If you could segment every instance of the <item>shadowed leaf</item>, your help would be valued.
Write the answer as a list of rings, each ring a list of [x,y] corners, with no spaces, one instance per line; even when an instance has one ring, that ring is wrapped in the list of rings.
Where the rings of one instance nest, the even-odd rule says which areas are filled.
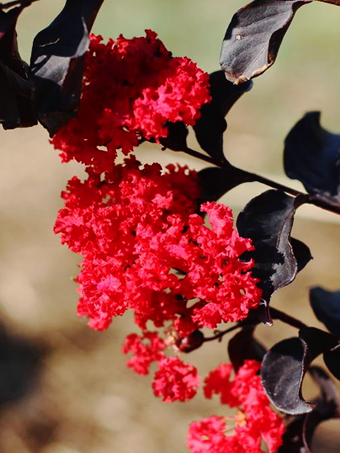
[[[254,327],[244,327],[229,341],[228,346],[228,351],[230,360],[234,368],[235,372],[243,365],[245,360],[256,360],[261,362],[266,352],[266,348],[259,342],[253,337],[254,331]]]
[[[340,196],[339,192],[340,180],[340,135],[331,133],[322,128],[320,124],[320,112],[309,112],[297,123],[289,133],[285,140],[284,159],[285,172],[289,178],[301,181],[308,193],[322,199],[326,200],[334,205],[340,206]]]
[[[301,241],[291,237],[290,239],[293,250],[294,255],[297,261],[298,267],[298,272],[300,272],[308,263],[313,258],[310,251],[309,247]]]
[[[321,393],[319,397],[313,401],[317,404],[313,411],[310,413],[295,417],[288,421],[286,430],[283,437],[283,445],[279,448],[278,453],[311,453],[310,447],[312,438],[315,430],[320,422],[339,416],[339,396],[335,385],[325,371],[318,367],[313,366],[308,370],[311,376],[320,389]]]
[[[24,1],[19,5],[6,12],[2,9],[6,9],[6,5],[0,5],[0,109],[0,121],[5,129],[11,129],[19,127],[29,127],[38,124],[32,109],[31,92],[31,88],[28,80],[28,66],[21,58],[18,51],[16,28],[17,19],[24,8],[33,2],[28,1]]]
[[[185,151],[187,148],[187,142],[188,130],[184,122],[179,121],[174,123],[170,122],[166,124],[168,131],[168,136],[160,139],[160,143],[162,144],[164,148],[167,148],[174,151]]]
[[[307,413],[313,411],[313,404],[304,400],[302,396],[301,388],[304,376],[307,371],[310,364],[317,356],[330,349],[336,344],[336,340],[332,335],[315,328],[305,328],[300,330],[299,334],[299,338],[292,338],[281,341],[272,347],[266,354],[262,363],[261,376],[263,385],[271,402],[280,410],[288,414],[297,415]]]
[[[242,172],[237,172],[236,168],[230,165],[230,168],[222,168],[212,167],[206,168],[198,172],[199,182],[201,190],[201,195],[202,203],[206,201],[216,201],[226,193],[235,187],[243,183],[255,181],[251,176],[242,174]]]
[[[235,13],[227,30],[222,46],[220,61],[221,66],[226,75],[227,79],[235,84],[242,83],[252,78],[260,75],[270,67],[275,62],[278,51],[284,36],[289,27],[297,9],[306,4],[311,3],[312,0],[256,0],[242,8]]]
[[[340,339],[340,291],[328,291],[320,287],[315,287],[310,290],[310,302],[313,310],[318,320],[322,322],[327,328],[336,338]]]
[[[328,351],[325,352],[323,357],[326,365],[329,370],[336,379],[340,380],[340,345],[338,344],[333,348]]]
[[[251,273],[261,281],[257,284],[263,291],[262,297],[263,301],[259,309],[264,310],[268,317],[267,324],[272,323],[268,314],[268,303],[273,293],[279,289],[291,283],[295,278],[298,271],[306,262],[306,248],[304,248],[303,259],[300,264],[295,256],[290,236],[296,208],[304,201],[301,197],[293,198],[282,192],[274,190],[269,190],[251,200],[239,215],[237,221],[237,227],[241,236],[252,239],[255,250],[244,255],[245,259],[253,258],[255,263]],[[295,241],[295,248],[297,251],[297,245]]]
[[[30,77],[34,85],[34,106],[39,120],[49,132],[51,136],[77,114],[80,100],[83,73],[84,57],[89,45],[88,35],[103,0],[67,0],[64,8],[54,21],[37,35],[34,40],[31,59],[31,72]]]
[[[210,75],[210,93],[212,98],[211,102],[202,106],[201,112],[201,116],[193,127],[196,135],[197,140],[202,149],[206,152],[218,162],[226,162],[223,150],[223,134],[227,127],[225,117],[233,105],[243,94],[252,88],[252,81],[238,87],[229,82],[222,71],[216,71]]]

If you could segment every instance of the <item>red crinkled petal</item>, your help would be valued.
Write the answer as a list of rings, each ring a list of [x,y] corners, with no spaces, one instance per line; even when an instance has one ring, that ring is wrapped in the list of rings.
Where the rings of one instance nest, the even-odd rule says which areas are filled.
[[[116,41],[109,40],[107,44],[102,43],[102,38],[92,34],[84,72],[82,99],[77,117],[73,119],[53,137],[52,142],[55,148],[60,150],[63,163],[75,159],[94,169],[98,173],[105,171],[111,171],[117,154],[117,150],[121,150],[125,155],[129,153],[144,139],[158,141],[168,134],[166,122],[182,121],[187,125],[193,125],[200,115],[200,107],[211,100],[209,92],[209,75],[201,70],[188,58],[173,58],[154,32],[147,30],[146,37],[127,39],[120,35]]]

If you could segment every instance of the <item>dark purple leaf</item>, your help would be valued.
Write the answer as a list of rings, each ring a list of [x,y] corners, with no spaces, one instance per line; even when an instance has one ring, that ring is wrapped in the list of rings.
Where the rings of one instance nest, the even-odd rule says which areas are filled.
[[[253,336],[255,328],[247,326],[243,328],[229,341],[228,346],[228,351],[230,360],[234,368],[235,372],[243,365],[245,360],[256,360],[261,362],[266,352],[266,348],[259,342]]]
[[[318,367],[312,366],[309,370],[312,377],[320,389],[321,393],[320,397],[313,401],[317,404],[312,412],[304,415],[293,417],[288,421],[286,430],[283,437],[283,444],[279,449],[278,453],[310,453],[310,446],[313,435],[316,428],[320,422],[339,416],[339,396],[335,385],[325,371]]]
[[[340,415],[340,399],[338,390],[334,382],[325,370],[317,366],[312,366],[309,368],[309,372],[313,379],[320,389],[321,394],[317,401],[322,403],[317,406],[318,411],[321,412],[328,413],[328,418],[339,417]]]
[[[17,19],[24,8],[32,3],[31,1],[23,1],[5,13],[6,5],[0,5],[0,96],[1,100],[0,107],[0,121],[5,129],[11,129],[19,127],[29,127],[38,124],[32,109],[31,92],[31,87],[28,81],[28,65],[22,60],[18,51],[16,30],[15,32]]]
[[[174,151],[185,151],[187,148],[187,142],[188,130],[184,122],[179,121],[174,123],[170,122],[166,124],[168,131],[167,137],[161,138],[160,141],[164,148],[167,148]]]
[[[235,13],[227,30],[222,46],[220,61],[221,66],[226,75],[227,79],[235,84],[242,83],[265,72],[275,61],[280,46],[284,36],[289,27],[297,9],[306,4],[311,3],[312,0],[256,0],[242,8]]]
[[[49,132],[51,136],[77,114],[81,94],[84,60],[85,54],[89,45],[89,33],[103,0],[67,0],[65,7],[52,23],[35,37],[31,58],[31,71],[30,78],[34,86],[34,106],[39,120]]]
[[[285,140],[284,159],[284,165],[287,176],[292,179],[297,179],[302,182],[305,188],[310,194],[322,199],[326,200],[334,205],[340,206],[340,196],[339,192],[340,182],[340,135],[331,133],[322,128],[320,124],[320,112],[309,112],[297,123],[289,133]]]
[[[310,302],[313,310],[318,320],[322,322],[333,335],[338,339],[340,339],[340,291],[328,291],[320,287],[313,287],[310,291]]]
[[[255,250],[244,255],[245,259],[253,258],[255,263],[252,273],[256,278],[260,279],[259,286],[263,291],[262,298],[264,302],[260,305],[268,316],[268,303],[273,293],[279,289],[291,283],[295,278],[298,271],[302,267],[302,260],[299,266],[298,261],[294,254],[294,250],[292,245],[290,236],[295,212],[296,208],[304,201],[301,197],[294,198],[289,196],[282,192],[274,190],[269,190],[256,197],[250,201],[239,215],[237,221],[237,227],[241,236],[252,239]],[[270,316],[266,323],[270,323]]]
[[[313,258],[310,251],[309,247],[303,243],[303,242],[292,237],[290,239],[293,250],[294,255],[297,261],[298,267],[298,272],[300,272],[308,263]]]
[[[235,187],[243,183],[250,182],[254,180],[251,176],[245,175],[240,172],[234,167],[230,165],[229,167],[222,168],[212,167],[206,168],[198,172],[199,182],[201,190],[201,202],[210,201],[216,201],[226,193]]]
[[[226,162],[223,150],[223,134],[227,127],[225,117],[236,101],[246,92],[250,90],[252,86],[252,81],[238,87],[229,82],[225,77],[223,71],[216,71],[210,75],[210,92],[212,100],[209,104],[204,104],[201,110],[201,116],[196,122],[194,129],[197,140],[202,149],[217,162]]]
[[[336,341],[334,337],[328,333],[315,328],[305,328],[300,330],[299,334],[299,338],[292,338],[281,341],[272,347],[265,355],[262,363],[261,376],[263,385],[271,402],[280,410],[288,414],[295,415],[304,414],[312,411],[314,407],[312,403],[305,401],[302,396],[301,388],[304,376],[308,369],[310,364],[316,357],[330,349],[336,345]]]
[[[329,370],[336,379],[340,380],[340,345],[338,344],[333,348],[325,352],[323,357],[326,365]]]
[[[302,437],[306,453],[310,453],[310,448],[314,432],[317,427],[321,422],[332,418],[336,418],[340,416],[340,403],[338,391],[333,381],[325,371],[318,367],[314,366],[309,368],[309,372],[313,379],[320,389],[321,395],[315,400],[316,406],[312,413],[308,414],[305,419],[303,428]]]

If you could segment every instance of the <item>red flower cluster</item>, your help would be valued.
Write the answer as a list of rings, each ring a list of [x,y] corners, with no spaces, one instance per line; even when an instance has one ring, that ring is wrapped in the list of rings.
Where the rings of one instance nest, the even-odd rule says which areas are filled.
[[[231,382],[230,377],[232,369],[231,365],[222,364],[218,369],[212,372],[205,380],[204,394],[209,400],[213,394],[220,394],[221,404],[227,404],[233,408],[239,408],[234,419],[213,416],[205,419],[200,422],[193,422],[190,426],[187,442],[192,453],[218,452],[239,453],[262,453],[261,444],[263,439],[266,443],[270,452],[276,451],[282,443],[282,438],[285,428],[283,421],[270,407],[270,403],[265,393],[258,374],[261,364],[253,360],[248,360],[238,371]],[[226,420],[232,420],[235,424],[233,433],[227,434],[230,430]]]
[[[78,307],[78,314],[89,316],[91,327],[100,330],[107,328],[113,317],[121,315],[129,308],[135,311],[137,324],[144,330],[149,319],[157,326],[162,326],[165,321],[172,320],[177,331],[184,337],[201,326],[215,328],[219,322],[243,320],[251,309],[258,305],[261,293],[249,271],[253,263],[240,262],[239,257],[243,252],[253,249],[250,240],[241,238],[233,228],[231,212],[226,206],[213,203],[205,203],[200,210],[207,212],[212,228],[205,227],[202,217],[194,213],[199,192],[195,173],[183,168],[168,167],[167,172],[162,174],[159,164],[147,165],[143,170],[134,158],[129,158],[124,165],[116,165],[112,173],[106,173],[104,181],[94,173],[90,173],[88,180],[82,183],[75,177],[69,182],[67,191],[63,193],[65,208],[60,211],[55,226],[55,233],[62,233],[62,242],[67,244],[71,250],[83,256],[82,269],[76,280],[80,285],[81,298]],[[194,299],[200,300],[188,309],[188,303]]]
[[[192,399],[196,394],[199,383],[199,378],[196,368],[190,364],[184,364],[178,357],[166,357],[163,351],[167,347],[164,341],[158,337],[157,332],[144,332],[142,336],[131,334],[126,337],[122,348],[124,353],[132,352],[133,356],[126,364],[138,373],[144,375],[149,374],[150,364],[155,361],[160,369],[154,374],[154,381],[152,386],[155,396],[162,397],[164,402],[183,401]]]
[[[124,354],[132,351],[133,357],[126,364],[139,374],[144,375],[148,374],[151,363],[155,361],[157,362],[164,358],[164,354],[161,352],[167,347],[161,338],[159,338],[157,332],[144,332],[142,338],[136,334],[131,334],[126,337],[122,349]]]
[[[64,162],[74,159],[94,168],[95,172],[111,171],[118,148],[126,155],[143,140],[157,140],[167,136],[166,122],[182,121],[187,125],[193,125],[200,115],[199,110],[203,104],[210,101],[209,88],[209,76],[187,58],[173,57],[154,32],[147,30],[146,37],[127,39],[120,35],[116,41],[111,40],[106,44],[101,43],[102,37],[92,35],[85,66],[82,99],[78,116],[72,120],[54,136],[52,141],[55,147],[61,151],[61,157]]]
[[[92,36],[86,63],[80,114],[54,136],[53,145],[60,150],[63,162],[73,159],[86,164],[88,177],[83,183],[75,176],[62,194],[66,205],[58,214],[55,230],[72,251],[82,255],[81,271],[76,279],[81,296],[78,306],[78,314],[88,316],[90,326],[98,330],[106,329],[114,317],[123,315],[126,310],[134,310],[136,323],[143,331],[142,337],[132,333],[124,340],[123,353],[133,353],[127,365],[140,374],[148,374],[153,361],[158,365],[152,386],[155,395],[166,401],[184,401],[195,397],[199,381],[196,368],[175,357],[166,357],[165,350],[175,344],[185,352],[201,346],[205,339],[200,327],[214,328],[222,322],[243,320],[259,304],[261,292],[250,272],[254,263],[241,261],[239,256],[253,248],[250,240],[241,238],[233,226],[232,211],[224,205],[213,203],[198,204],[201,195],[196,172],[171,164],[164,170],[158,163],[142,166],[132,155],[121,164],[115,164],[118,148],[126,155],[144,140],[158,141],[167,135],[167,122],[181,121],[192,126],[199,117],[201,105],[209,101],[208,76],[187,58],[173,58],[153,32],[147,31],[146,38],[125,39],[121,36],[105,45],[101,43],[101,37]],[[251,453],[259,450],[259,438],[264,437],[271,449],[278,445],[276,434],[281,426],[270,409],[256,373],[258,366],[249,361],[238,373],[233,382],[229,381],[230,367],[222,366],[206,379],[205,394],[221,393],[222,402],[235,407],[241,406],[248,413],[246,422],[238,423],[235,430]],[[223,419],[214,417],[191,425],[188,443],[194,453],[206,451],[226,451],[226,445],[238,445],[236,439],[224,435],[225,424]],[[147,330],[149,320],[157,327],[164,327],[166,340]],[[211,227],[206,226],[199,211],[206,213]]]
[[[159,361],[159,369],[155,374],[152,386],[155,396],[162,397],[164,402],[168,402],[179,401],[183,402],[192,399],[197,393],[196,387],[199,387],[199,377],[197,374],[197,370],[192,364],[184,364],[178,357],[168,357]]]

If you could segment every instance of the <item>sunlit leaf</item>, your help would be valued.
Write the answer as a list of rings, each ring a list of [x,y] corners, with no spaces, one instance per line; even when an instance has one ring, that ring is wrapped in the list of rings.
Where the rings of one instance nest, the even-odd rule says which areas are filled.
[[[279,289],[291,283],[295,278],[298,271],[306,264],[307,258],[305,254],[305,247],[303,257],[304,262],[299,264],[298,260],[294,253],[294,249],[290,237],[296,208],[300,203],[299,197],[295,198],[289,196],[282,192],[274,190],[269,190],[254,198],[250,201],[239,215],[237,221],[237,227],[241,236],[251,238],[254,246],[255,250],[246,254],[245,258],[252,258],[254,261],[254,266],[252,272],[253,276],[261,280],[258,284],[263,291],[262,298],[265,301],[261,304],[267,306],[273,293]],[[297,251],[297,245],[295,242],[295,248]]]
[[[336,345],[336,340],[332,335],[315,328],[305,328],[300,330],[299,334],[299,338],[292,338],[281,341],[272,347],[266,354],[262,362],[261,374],[263,385],[271,402],[280,410],[288,414],[295,415],[307,413],[312,411],[314,406],[313,404],[304,400],[301,389],[304,376],[308,369],[310,364],[316,357],[332,348]]]
[[[235,13],[227,30],[222,46],[220,61],[221,66],[226,75],[227,79],[236,84],[242,83],[252,78],[260,75],[270,67],[275,62],[282,40],[290,25],[297,9],[306,4],[311,3],[312,0],[256,0],[242,8]]]

